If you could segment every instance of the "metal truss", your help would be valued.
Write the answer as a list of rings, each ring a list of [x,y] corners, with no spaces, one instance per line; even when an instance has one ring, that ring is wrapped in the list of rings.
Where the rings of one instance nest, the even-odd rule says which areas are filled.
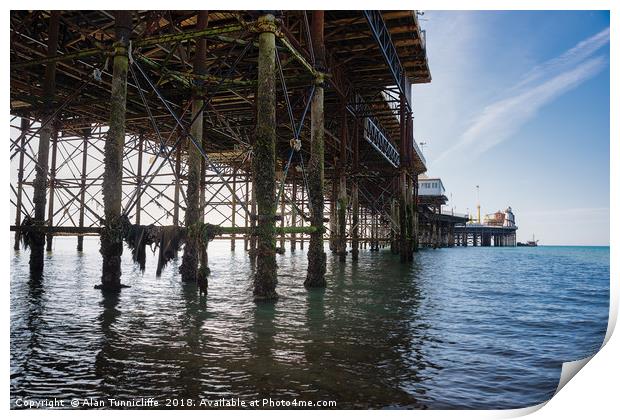
[[[397,150],[384,133],[382,129],[370,117],[366,117],[363,121],[364,132],[363,136],[370,145],[376,150],[395,168],[399,167],[400,163],[400,156]]]
[[[373,35],[389,68],[395,83],[398,87],[400,92],[406,99],[406,104],[409,111],[412,111],[411,84],[407,77],[400,60],[399,56],[381,12],[374,10],[367,10],[363,12]]]

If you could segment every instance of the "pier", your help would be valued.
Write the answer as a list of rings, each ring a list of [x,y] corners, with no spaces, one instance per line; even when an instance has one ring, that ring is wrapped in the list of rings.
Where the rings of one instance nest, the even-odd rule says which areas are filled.
[[[517,247],[516,232],[518,228],[515,222],[515,217],[510,206],[506,210],[493,213],[485,216],[484,220],[480,221],[480,212],[478,209],[478,220],[469,220],[465,223],[459,223],[454,226],[455,246],[510,247]]]
[[[185,282],[196,282],[206,292],[209,274],[208,245],[211,240],[228,240],[233,252],[240,239],[254,266],[254,296],[257,301],[277,299],[276,253],[307,251],[308,269],[304,284],[307,288],[325,287],[325,240],[342,264],[359,259],[359,249],[389,247],[407,264],[419,248],[488,243],[490,236],[508,245],[508,236],[492,231],[481,233],[466,224],[467,217],[441,213],[444,199],[421,194],[420,183],[428,165],[413,135],[414,111],[412,85],[431,82],[424,35],[416,11],[275,11],[253,12],[223,11],[12,11],[11,20],[10,82],[11,124],[11,203],[15,212],[14,247],[30,247],[30,273],[35,278],[44,273],[44,252],[52,252],[56,235],[76,236],[76,249],[82,252],[84,235],[100,236],[102,261],[100,289],[116,292],[123,287],[120,263],[125,244],[130,248],[135,262],[143,268],[145,246],[159,247],[158,274],[172,258],[181,258],[180,275]]]

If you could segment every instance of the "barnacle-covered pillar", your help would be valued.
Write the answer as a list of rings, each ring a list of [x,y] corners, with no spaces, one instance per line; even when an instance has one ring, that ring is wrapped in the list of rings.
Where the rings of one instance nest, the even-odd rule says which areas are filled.
[[[275,175],[276,108],[275,67],[275,32],[277,28],[274,16],[269,14],[259,17],[257,24],[259,45],[258,72],[257,113],[256,138],[254,146],[253,167],[255,194],[255,198],[257,206],[257,220],[256,235],[257,239],[256,258],[256,265],[253,294],[255,300],[271,300],[277,298],[276,288],[277,276],[275,233],[276,200],[275,191],[276,184]]]
[[[34,224],[42,227],[45,221],[46,196],[49,148],[49,144],[52,134],[53,126],[53,122],[48,122],[40,131],[37,160],[36,173],[33,184],[34,190],[33,194],[34,212]],[[43,231],[35,231],[30,236],[29,245],[31,249],[30,260],[30,272],[33,277],[39,277],[43,271],[44,259],[44,255],[45,235]],[[51,62],[46,65],[43,89],[43,100],[48,111],[52,104],[55,90],[56,62]],[[55,56],[57,52],[58,42],[59,23],[60,11],[52,11],[49,24],[47,51],[47,56]],[[44,115],[42,120],[46,119]]]
[[[192,105],[192,117],[193,123],[190,130],[191,135],[196,144],[193,144],[192,140],[188,138],[187,179],[185,225],[188,230],[180,270],[183,282],[196,282],[198,278],[198,269],[201,252],[200,246],[201,240],[197,223],[204,221],[200,205],[201,185],[201,161],[202,157],[199,149],[203,142],[203,102],[200,90],[202,81],[197,81],[193,92]],[[195,74],[203,74],[205,69],[206,51],[206,39],[197,39],[193,65]],[[196,29],[201,30],[207,27],[208,11],[199,11]]]
[[[308,165],[308,198],[311,209],[311,225],[317,229],[311,234],[308,251],[308,271],[304,285],[309,288],[320,287],[325,287],[326,256],[323,243],[324,221],[324,193],[323,189],[324,181],[324,99],[323,81],[320,76],[316,81],[316,86],[311,105],[311,155]],[[319,68],[325,64],[324,27],[324,11],[313,11],[311,35],[315,52],[316,63]]]
[[[121,257],[123,250],[123,229],[121,215],[123,152],[125,140],[125,128],[129,38],[132,31],[132,13],[128,11],[116,11],[115,16],[115,37],[112,84],[111,89],[109,129],[107,135],[104,152],[104,162],[103,195],[105,220],[102,233],[100,251],[103,260],[101,283],[100,289],[114,291],[121,289]]]

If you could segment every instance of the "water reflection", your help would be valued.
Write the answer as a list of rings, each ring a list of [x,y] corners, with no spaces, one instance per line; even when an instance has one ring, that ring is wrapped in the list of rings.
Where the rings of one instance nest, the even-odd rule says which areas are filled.
[[[40,334],[46,329],[46,323],[43,315],[46,309],[46,301],[42,278],[36,280],[29,277],[25,284],[25,299],[21,300],[20,304],[25,304],[27,310],[11,311],[11,344],[20,346],[24,351],[11,356],[11,398],[12,402],[19,397],[23,398],[29,396],[28,389],[32,384],[28,372],[39,372],[38,359],[47,357],[41,350],[45,347]],[[14,329],[19,329],[20,335],[14,335]],[[24,325],[20,322],[25,314]]]
[[[98,390],[101,395],[112,397],[117,395],[117,388],[124,372],[122,364],[119,360],[124,360],[124,348],[127,343],[123,343],[122,338],[114,326],[122,312],[118,308],[120,300],[120,294],[115,292],[105,291],[101,291],[101,297],[100,304],[101,312],[98,318],[101,337],[99,344],[100,348],[96,355],[94,364],[96,376],[100,379]],[[126,349],[130,352],[132,349]]]
[[[56,250],[46,261],[45,275],[39,282],[29,279],[27,252],[13,253],[11,280],[11,399],[37,396],[67,398],[84,396],[131,398],[141,397],[252,398],[336,400],[339,408],[395,407],[436,408],[506,408],[535,404],[548,395],[557,383],[560,361],[579,358],[583,349],[594,350],[604,335],[608,311],[608,249],[600,256],[566,251],[514,250],[523,254],[501,254],[507,251],[476,249],[420,252],[412,265],[403,265],[388,251],[377,252],[361,251],[359,262],[339,263],[336,257],[328,258],[327,289],[304,290],[306,255],[300,252],[278,256],[280,301],[256,304],[252,301],[251,266],[246,252],[229,253],[229,243],[214,242],[210,255],[212,272],[208,296],[200,296],[195,285],[181,283],[175,261],[168,266],[160,279],[155,276],[154,255],[147,258],[147,271],[142,275],[133,265],[129,252],[123,258],[123,273],[131,287],[115,295],[92,289],[99,280],[100,258],[97,241],[85,241],[85,253],[76,254],[73,240],[64,254],[58,237]]]
[[[197,399],[201,393],[201,365],[200,356],[202,352],[204,340],[208,340],[203,334],[202,328],[208,317],[207,308],[207,296],[199,293],[198,286],[194,283],[187,283],[181,282],[181,291],[184,304],[184,310],[179,324],[182,330],[179,340],[182,341],[180,348],[180,353],[176,356],[179,360],[179,367],[178,372],[171,372],[172,375],[178,375],[177,379],[180,392],[178,397]]]

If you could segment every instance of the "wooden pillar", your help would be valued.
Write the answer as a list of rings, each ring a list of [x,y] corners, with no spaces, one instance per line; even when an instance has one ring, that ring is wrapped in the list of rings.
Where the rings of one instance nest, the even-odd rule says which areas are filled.
[[[109,128],[107,138],[105,143],[104,158],[105,165],[103,183],[103,195],[105,219],[103,231],[101,235],[101,245],[100,250],[103,262],[102,266],[101,289],[112,291],[120,290],[121,264],[121,256],[123,251],[121,211],[123,152],[125,140],[125,128],[129,38],[132,31],[132,13],[128,11],[116,11],[115,16],[115,37],[111,97],[109,105],[110,111]]]
[[[193,144],[192,140],[188,138],[187,179],[185,222],[185,227],[197,231],[191,228],[204,220],[204,210],[201,206],[201,193],[204,177],[202,177],[202,156],[198,147],[203,145],[203,113],[202,84],[196,83],[192,95],[192,118],[194,122],[191,126],[190,132],[196,144]],[[183,282],[196,282],[198,279],[199,261],[205,257],[201,248],[201,239],[197,233],[187,237],[185,244],[180,270]],[[205,71],[206,49],[206,41],[202,39],[197,39],[194,57],[194,73],[203,75]],[[198,11],[197,30],[206,28],[209,13],[205,11]]]
[[[21,136],[19,158],[17,185],[16,210],[15,226],[19,228],[21,224],[23,188],[24,168],[25,145],[27,135],[26,134],[30,127],[30,121],[26,118],[21,118],[20,121]],[[14,250],[19,250],[20,238],[20,230],[16,229],[14,237]]]
[[[88,144],[91,132],[90,128],[84,130],[83,135],[82,164],[81,171],[80,194],[79,224],[80,228],[84,227],[85,204],[86,184],[87,172],[88,150]],[[78,235],[77,240],[77,251],[82,252],[83,250],[83,243],[84,235]]]
[[[275,164],[276,120],[275,57],[276,52],[275,38],[276,25],[274,15],[266,14],[258,18],[259,38],[257,113],[256,140],[254,147],[253,171],[255,175],[256,199],[258,213],[257,217],[258,221],[256,231],[257,236],[256,267],[254,279],[254,300],[269,300],[276,299],[277,269],[275,255],[275,236],[276,194]]]
[[[323,244],[324,222],[324,193],[323,189],[324,181],[324,98],[323,81],[320,77],[316,82],[316,86],[311,105],[311,155],[308,167],[308,175],[309,201],[311,205],[311,225],[315,227],[317,231],[310,235],[310,241],[308,253],[308,270],[306,279],[304,283],[305,287],[325,287],[326,257]],[[325,65],[324,26],[324,11],[318,10],[313,12],[311,35],[315,52],[316,63],[319,68]]]
[[[50,122],[40,129],[36,173],[33,185],[34,223],[42,227],[45,221],[46,197],[48,168],[49,144],[53,128],[53,122]],[[31,234],[30,273],[36,279],[42,274],[44,262],[44,255],[45,235],[42,230]],[[55,89],[56,63],[52,62],[46,65],[43,87],[43,100],[46,109],[45,113],[51,113],[51,107],[54,99]],[[60,11],[52,11],[49,24],[47,50],[47,56],[55,56],[58,48],[58,39]],[[40,120],[45,120],[46,116],[44,114]]]

